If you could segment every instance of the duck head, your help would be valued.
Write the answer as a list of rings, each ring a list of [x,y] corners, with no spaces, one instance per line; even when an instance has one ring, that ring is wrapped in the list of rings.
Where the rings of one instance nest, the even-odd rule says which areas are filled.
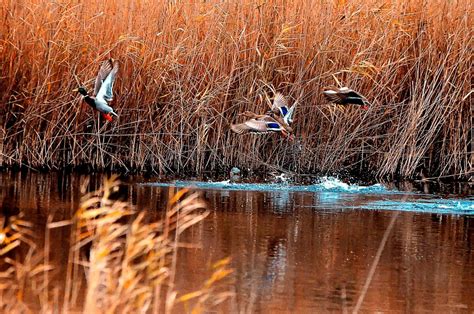
[[[79,92],[81,95],[86,96],[88,95],[88,93],[86,89],[84,88],[86,87],[81,86],[73,90],[73,92]]]
[[[235,167],[233,167],[230,171],[230,182],[237,182],[241,177],[241,170],[239,168]]]

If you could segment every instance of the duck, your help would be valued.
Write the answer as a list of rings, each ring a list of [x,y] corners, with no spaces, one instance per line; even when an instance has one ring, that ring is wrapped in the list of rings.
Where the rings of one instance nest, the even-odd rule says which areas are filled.
[[[273,103],[269,111],[264,114],[258,114],[248,111],[243,112],[238,116],[244,116],[250,119],[240,124],[231,124],[230,128],[234,132],[238,134],[254,133],[263,134],[272,132],[281,134],[283,137],[288,138],[292,141],[294,140],[293,129],[290,125],[293,121],[292,117],[296,106],[296,103],[290,108],[288,108],[288,104],[285,98],[282,94],[278,93],[275,96]]]
[[[280,133],[283,137],[287,137],[291,140],[293,139],[293,135],[291,134],[293,131],[291,127],[285,125],[278,119],[269,115],[262,115],[252,114],[255,116],[242,123],[238,124],[231,124],[230,128],[234,133],[241,134],[253,133],[262,134],[270,133],[271,132],[276,133]]]
[[[113,121],[112,116],[118,117],[118,114],[115,113],[113,109],[109,104],[113,99],[113,85],[119,68],[119,64],[118,60],[110,59],[103,61],[100,67],[96,78],[94,90],[94,95],[90,95],[85,87],[81,86],[73,90],[74,92],[78,92],[82,95],[85,102],[94,109],[100,112],[104,119],[110,122]]]
[[[333,103],[341,105],[348,105],[352,104],[361,106],[361,109],[368,110],[370,104],[365,97],[361,94],[347,87],[336,88],[334,87],[326,87],[323,93],[327,100]]]

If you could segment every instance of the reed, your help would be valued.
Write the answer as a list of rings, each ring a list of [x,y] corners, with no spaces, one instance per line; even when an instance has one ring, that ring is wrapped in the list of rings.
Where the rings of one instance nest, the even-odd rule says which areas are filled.
[[[299,173],[356,171],[374,176],[413,176],[422,166],[433,176],[462,176],[472,172],[471,118],[472,88],[473,2],[468,0],[450,1],[301,0],[236,1],[75,1],[1,0],[0,65],[1,69],[0,90],[0,160],[3,166],[21,165],[51,169],[85,166],[95,169],[150,171],[167,174],[219,171],[237,166],[258,170],[270,168]],[[245,110],[265,111],[274,92],[279,91],[300,102],[295,119],[297,141],[293,145],[275,136],[237,136],[229,131],[228,124],[237,120],[236,114]],[[103,123],[71,90],[81,83],[91,88],[101,60],[110,56],[120,60],[121,70],[115,86],[116,96],[113,105],[120,117],[112,123]],[[321,95],[322,86],[335,85],[337,81],[362,92],[373,104],[367,112],[352,107],[342,110],[328,104]]]
[[[158,220],[150,218],[150,214],[143,211],[139,213],[127,201],[113,200],[120,183],[112,177],[98,190],[85,195],[79,209],[71,220],[53,222],[50,217],[45,228],[44,238],[33,240],[32,223],[15,216],[3,220],[0,232],[0,308],[2,312],[42,312],[127,313],[133,312],[148,313],[170,313],[185,310],[195,313],[207,311],[232,299],[233,295],[229,287],[230,259],[223,259],[214,264],[209,279],[196,291],[180,294],[175,287],[175,281],[180,275],[175,268],[178,250],[191,244],[182,242],[182,234],[189,228],[203,220],[208,214],[199,193],[183,189],[176,192],[170,190],[170,197],[162,218]],[[50,238],[55,229],[69,227],[71,231],[70,245],[65,266],[54,260],[51,244],[56,242]]]

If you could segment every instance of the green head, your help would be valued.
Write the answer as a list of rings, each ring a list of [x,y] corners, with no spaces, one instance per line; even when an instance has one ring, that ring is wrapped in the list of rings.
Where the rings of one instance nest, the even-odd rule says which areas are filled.
[[[86,89],[84,88],[86,87],[80,86],[79,88],[72,90],[75,92],[79,92],[81,95],[86,96],[88,95],[88,93]]]

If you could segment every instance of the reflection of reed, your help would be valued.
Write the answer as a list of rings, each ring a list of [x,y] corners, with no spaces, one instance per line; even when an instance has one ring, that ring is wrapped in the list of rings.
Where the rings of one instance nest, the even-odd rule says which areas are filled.
[[[210,212],[209,216],[182,236],[182,243],[200,243],[200,248],[195,247],[178,251],[175,288],[185,294],[200,290],[209,276],[208,265],[229,255],[233,257],[235,304],[222,304],[223,312],[239,311],[298,312],[337,312],[350,311],[355,307],[384,235],[393,216],[393,212],[356,210],[349,208],[313,208],[326,199],[315,193],[287,193],[284,203],[274,198],[282,195],[265,192],[233,191],[205,191]],[[440,312],[470,311],[474,307],[471,293],[474,289],[474,227],[472,218],[464,216],[400,212],[387,240],[360,311],[415,312],[425,311]],[[55,209],[52,222],[72,218],[66,214],[80,204],[78,188],[70,188],[60,194],[56,193],[60,186],[80,186],[80,177],[73,175],[60,183],[55,175],[8,175],[4,173],[0,175],[2,186],[10,186],[0,192],[19,198],[11,206],[34,221],[32,228],[39,247],[43,247],[41,240],[45,232],[44,226],[48,212],[47,206]],[[146,219],[152,221],[164,219],[166,205],[170,197],[167,189],[130,184],[124,193],[141,209],[146,209]],[[52,270],[44,269],[36,275],[50,272],[53,286],[57,274],[66,274],[60,267],[68,265],[69,240],[70,232],[66,227],[50,229],[50,262]],[[71,298],[71,304],[80,304],[84,301],[85,289],[83,284],[79,292]],[[42,202],[37,202],[38,189],[30,187],[43,184],[53,189],[41,188],[48,195]],[[344,195],[339,195],[339,203],[364,202],[364,196],[347,200]],[[27,244],[22,244],[12,252],[21,256],[27,256]],[[100,177],[91,177],[91,191],[100,187]],[[77,268],[79,277],[86,265]],[[49,298],[57,292],[49,289]],[[87,254],[81,255],[81,261],[86,261]],[[30,264],[33,269],[35,261],[31,259]]]
[[[192,246],[182,242],[183,235],[189,228],[203,220],[209,214],[199,193],[184,189],[177,191],[169,190],[167,204],[162,219],[154,219],[143,212],[138,213],[130,203],[120,200],[118,180],[112,178],[97,190],[86,194],[81,201],[81,205],[71,220],[53,221],[53,215],[48,216],[43,236],[40,232],[34,235],[43,244],[37,245],[26,236],[32,236],[32,224],[19,218],[23,213],[3,219],[0,231],[0,265],[2,282],[0,286],[0,309],[4,312],[21,312],[39,309],[44,312],[61,310],[65,312],[82,310],[89,313],[130,312],[145,312],[149,311],[170,313],[173,309],[178,307],[196,311],[211,308],[228,300],[232,295],[223,283],[232,271],[229,267],[230,259],[222,259],[212,266],[212,275],[196,290],[179,296],[174,283],[179,275],[176,270],[178,248]],[[66,227],[71,230],[65,271],[55,267],[54,255],[60,247],[54,245],[60,240],[54,238],[53,233]]]
[[[352,313],[358,313],[366,295],[367,291],[375,273],[375,271],[378,265],[383,251],[387,242],[387,240],[392,230],[396,220],[400,212],[395,212],[392,216],[391,220],[385,232],[381,241],[373,262],[368,273],[367,278],[365,282],[359,297]]]
[[[427,310],[427,302],[431,311],[442,312],[459,304],[474,307],[473,300],[467,295],[474,287],[470,269],[474,267],[470,245],[474,240],[474,226],[468,217],[423,214],[408,212],[391,212],[342,209],[312,209],[319,201],[318,194],[308,193],[290,193],[286,209],[273,208],[279,205],[278,194],[263,192],[229,191],[223,200],[219,191],[208,191],[206,195],[211,205],[217,206],[210,220],[204,224],[204,231],[195,236],[201,241],[208,244],[199,255],[181,265],[183,271],[190,272],[196,268],[195,263],[229,254],[235,257],[237,305],[240,311],[306,312],[353,311],[366,285],[370,283],[358,311],[382,311],[409,312]],[[197,280],[203,275],[189,275],[189,281]]]

